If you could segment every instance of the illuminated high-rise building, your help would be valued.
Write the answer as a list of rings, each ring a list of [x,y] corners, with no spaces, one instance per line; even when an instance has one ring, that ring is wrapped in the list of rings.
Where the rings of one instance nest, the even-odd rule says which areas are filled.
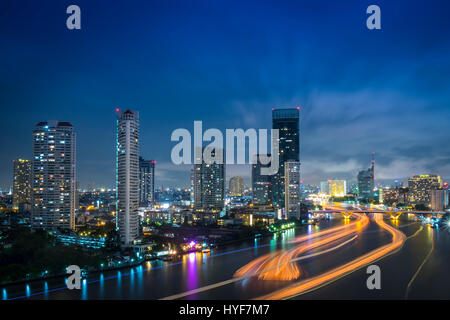
[[[32,189],[31,185],[32,179],[32,162],[29,160],[19,159],[13,161],[13,208],[18,209],[22,204],[31,205],[31,194]]]
[[[138,213],[139,197],[139,112],[128,110],[125,111],[117,110],[117,131],[116,154],[116,187],[117,199],[116,222],[120,237],[121,245],[126,247],[132,245],[134,240],[138,237],[139,219]]]
[[[300,163],[297,161],[286,161],[284,166],[285,174],[284,172],[285,182],[285,218],[300,218]]]
[[[244,178],[239,176],[235,176],[230,179],[229,183],[230,195],[233,196],[242,196],[244,192]]]
[[[359,193],[358,197],[360,201],[368,203],[372,200],[373,200],[374,186],[375,186],[374,181],[374,167],[375,163],[374,154],[373,152],[372,155],[371,167],[366,170],[363,170],[359,172],[357,177],[358,183],[358,189]]]
[[[299,162],[300,160],[300,154],[299,150],[300,146],[299,141],[299,107],[295,108],[279,109],[272,109],[272,129],[279,129],[279,168],[278,173],[273,176],[273,204],[279,208],[283,208],[285,205],[285,185],[284,187],[285,179],[284,175],[285,173],[284,165],[287,160]]]
[[[155,191],[154,187],[155,185],[154,181],[155,177],[155,167],[156,161],[152,160],[146,160],[139,156],[139,205],[146,207],[154,204],[155,200]]]
[[[31,223],[33,228],[55,229],[56,228],[75,228],[76,194],[76,138],[73,126],[68,122],[48,121],[38,123],[33,132],[32,189],[32,219]]]
[[[271,164],[270,162],[266,164],[261,164],[259,159],[259,155],[255,155],[256,159],[252,165],[252,190],[253,204],[256,205],[267,206],[272,205],[273,199],[273,181],[274,175],[261,175],[261,168],[270,168]],[[271,153],[266,156],[271,157]]]
[[[440,188],[442,181],[440,175],[431,175],[428,174],[424,175],[417,175],[413,176],[408,179],[409,197],[410,203],[415,205],[418,204],[422,204],[427,206],[431,206],[431,191]]]
[[[194,188],[194,208],[199,211],[208,211],[217,212],[223,210],[224,205],[225,187],[225,167],[224,163],[215,163],[207,164],[204,159],[198,164],[194,164],[194,172],[193,176]],[[212,156],[215,157],[217,151],[217,157],[223,156],[223,149],[211,151]]]

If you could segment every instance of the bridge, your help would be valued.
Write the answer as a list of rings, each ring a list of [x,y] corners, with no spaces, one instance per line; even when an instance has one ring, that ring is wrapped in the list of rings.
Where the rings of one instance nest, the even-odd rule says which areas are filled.
[[[426,216],[430,215],[435,216],[441,216],[447,213],[446,212],[426,211],[394,211],[386,210],[364,209],[343,209],[339,208],[339,209],[312,210],[310,211],[315,214],[331,214],[329,213],[338,214],[342,214],[347,220],[351,217],[353,213],[368,214],[378,213],[385,214],[389,214],[393,220],[398,220],[402,214],[412,214],[422,216]]]

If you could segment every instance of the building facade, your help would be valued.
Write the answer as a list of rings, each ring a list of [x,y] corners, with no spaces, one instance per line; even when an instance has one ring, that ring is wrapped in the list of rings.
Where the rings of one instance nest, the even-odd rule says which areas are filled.
[[[374,186],[375,186],[374,179],[374,163],[375,165],[374,153],[372,153],[371,167],[366,170],[359,171],[357,178],[358,182],[358,191],[359,189],[358,199],[363,202],[369,203],[373,200]]]
[[[284,166],[285,172],[285,208],[286,218],[300,218],[300,163],[297,161],[287,161]]]
[[[268,206],[272,205],[273,201],[273,183],[274,175],[261,175],[261,168],[270,168],[271,164],[270,162],[267,164],[261,164],[259,160],[259,155],[255,155],[256,159],[254,161],[252,165],[252,192],[253,204],[259,206]],[[268,157],[271,157],[271,154],[268,154]]]
[[[13,161],[13,208],[18,209],[24,204],[31,205],[32,187],[31,188],[32,180],[32,162],[29,160],[19,159]]]
[[[230,195],[233,196],[242,196],[244,193],[244,178],[239,176],[235,176],[230,179],[229,183]]]
[[[194,164],[193,182],[194,184],[194,208],[198,211],[206,211],[219,212],[224,208],[225,186],[225,167],[224,163],[216,163],[216,162],[209,164],[203,160],[198,164]],[[212,152],[214,158],[217,151],[223,156],[223,150],[216,150]]]
[[[32,188],[32,219],[31,223],[33,228],[56,229],[56,228],[71,229],[75,229],[76,195],[76,136],[73,127],[69,122],[48,121],[38,123],[33,132]]]
[[[332,197],[344,197],[347,193],[347,185],[345,180],[330,180],[326,181],[322,181],[320,184],[320,188],[322,193],[324,193],[328,194]]]
[[[434,211],[444,211],[444,210],[447,206],[447,190],[443,189],[434,189],[436,190],[431,190],[431,209]]]
[[[410,203],[415,205],[422,204],[427,206],[431,206],[431,191],[440,188],[442,183],[441,177],[438,175],[417,175],[413,176],[408,179],[409,197]]]
[[[116,154],[116,191],[117,195],[116,225],[119,232],[121,245],[126,247],[132,245],[134,240],[138,237],[139,219],[138,213],[139,199],[139,112],[129,110],[123,111],[117,110],[117,131]]]
[[[146,207],[153,205],[155,201],[155,167],[156,161],[152,160],[146,160],[139,156],[139,205]]]
[[[281,208],[285,207],[285,188],[284,184],[285,180],[285,172],[284,165],[288,160],[299,162],[300,159],[299,127],[299,107],[295,108],[277,109],[272,109],[272,129],[279,129],[279,168],[278,173],[273,176],[273,202],[274,206]]]

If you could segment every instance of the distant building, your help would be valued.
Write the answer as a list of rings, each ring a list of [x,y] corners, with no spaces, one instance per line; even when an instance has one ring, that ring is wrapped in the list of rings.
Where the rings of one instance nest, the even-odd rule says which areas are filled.
[[[359,193],[358,197],[361,201],[369,203],[372,199],[373,201],[374,181],[374,166],[375,162],[374,157],[374,153],[372,153],[372,157],[371,166],[369,169],[360,171],[357,176]]]
[[[443,189],[434,189],[436,190],[431,190],[431,209],[435,211],[443,211],[447,206],[447,190]]]
[[[320,184],[320,192],[328,194],[330,193],[329,186],[329,181],[321,181]]]
[[[346,181],[344,180],[329,180],[325,182],[321,182],[321,192],[329,194],[332,197],[344,197],[347,193],[347,188]]]
[[[244,192],[244,178],[239,176],[235,176],[230,179],[229,183],[230,195],[233,196],[242,196]]]
[[[76,138],[73,126],[68,122],[49,121],[38,123],[33,132],[32,189],[32,228],[54,229],[58,228],[75,229],[76,196]]]
[[[121,246],[131,246],[134,240],[138,237],[139,219],[138,213],[139,197],[139,112],[129,110],[123,111],[117,110],[117,131],[116,154],[116,166],[117,170],[116,179],[117,206],[116,213],[116,222],[120,237]]]
[[[409,199],[411,204],[422,204],[427,206],[431,206],[431,191],[437,189],[441,188],[441,177],[438,175],[430,175],[417,175],[413,176],[408,179],[409,195]]]
[[[290,218],[293,217],[298,219],[300,216],[300,163],[297,161],[286,161],[284,166],[285,172],[284,174],[285,178],[285,206],[286,218]]]
[[[279,109],[272,109],[272,129],[279,129],[279,170],[273,177],[273,204],[279,208],[285,208],[285,185],[284,187],[285,179],[285,173],[284,164],[289,160],[300,162],[299,128],[299,107],[295,108]]]
[[[31,205],[32,187],[31,188],[32,178],[32,162],[29,160],[19,159],[13,161],[13,206],[16,210],[20,206],[27,205]]]
[[[407,188],[395,188],[393,189],[387,189],[383,191],[383,203],[384,203],[388,205],[401,204],[405,205],[409,203],[409,194],[408,196],[409,189]]]
[[[255,155],[256,159],[254,160],[254,164],[252,164],[252,196],[254,205],[268,206],[272,205],[273,201],[273,181],[274,175],[261,175],[261,168],[269,168],[272,164],[270,163],[262,165],[259,160],[259,155]],[[269,158],[272,154],[267,154]]]
[[[154,204],[155,200],[155,167],[156,161],[152,160],[146,160],[139,156],[139,205],[147,207]]]
[[[199,211],[210,211],[214,212],[221,211],[224,207],[225,166],[224,163],[217,163],[207,164],[204,159],[200,164],[194,164],[194,174],[193,178],[194,186],[194,208]],[[213,158],[217,154],[218,158],[220,153],[224,157],[222,149],[212,151]]]

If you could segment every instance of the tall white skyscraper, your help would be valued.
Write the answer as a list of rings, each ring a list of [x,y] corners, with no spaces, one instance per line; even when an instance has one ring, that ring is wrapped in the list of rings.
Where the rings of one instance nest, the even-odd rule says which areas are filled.
[[[48,121],[38,123],[33,132],[32,197],[32,228],[54,229],[58,227],[75,229],[76,191],[76,137],[72,125],[68,122]]]
[[[139,198],[139,112],[129,110],[123,111],[117,110],[117,129],[116,164],[116,186],[117,200],[116,221],[120,236],[120,241],[122,246],[130,246],[138,236],[139,218],[138,214]]]

